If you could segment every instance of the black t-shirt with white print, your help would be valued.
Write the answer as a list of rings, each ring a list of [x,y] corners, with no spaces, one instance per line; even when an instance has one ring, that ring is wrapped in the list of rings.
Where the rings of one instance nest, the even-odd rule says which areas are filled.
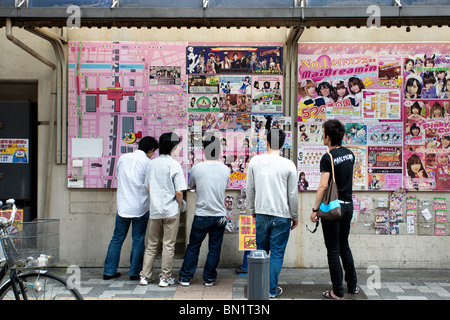
[[[330,151],[333,158],[334,164],[335,179],[338,189],[338,196],[339,200],[348,202],[352,201],[353,168],[355,163],[355,157],[352,151],[346,148],[341,146],[340,148],[337,148]],[[332,177],[332,171],[330,158],[327,152],[322,157],[320,163],[320,172],[330,172],[330,180]]]

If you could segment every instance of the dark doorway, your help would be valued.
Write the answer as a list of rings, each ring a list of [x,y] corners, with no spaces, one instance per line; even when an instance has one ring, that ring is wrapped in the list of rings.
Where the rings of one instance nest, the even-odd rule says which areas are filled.
[[[37,128],[38,123],[37,118],[37,82],[0,82],[0,200],[4,201],[10,198],[15,198],[18,209],[23,209],[23,221],[31,221],[37,217],[37,160],[38,154],[37,145],[38,141],[37,136],[38,131]]]

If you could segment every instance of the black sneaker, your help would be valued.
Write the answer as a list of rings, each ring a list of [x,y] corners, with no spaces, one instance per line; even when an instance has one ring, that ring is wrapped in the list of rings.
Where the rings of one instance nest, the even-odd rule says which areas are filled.
[[[119,272],[115,273],[117,274],[111,275],[105,275],[104,273],[103,278],[103,280],[108,280],[116,278],[121,276],[121,273]]]

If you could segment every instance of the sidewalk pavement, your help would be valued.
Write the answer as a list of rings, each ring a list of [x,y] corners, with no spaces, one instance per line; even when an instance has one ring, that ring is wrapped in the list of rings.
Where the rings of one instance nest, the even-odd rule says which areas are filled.
[[[182,286],[178,283],[165,287],[159,287],[159,281],[154,281],[145,286],[140,285],[138,280],[130,280],[127,269],[120,268],[121,276],[110,280],[103,280],[103,268],[81,268],[81,284],[79,290],[85,300],[238,300],[247,300],[247,275],[239,275],[234,268],[218,268],[218,279],[213,286],[205,286],[201,278],[202,269],[198,268],[194,278],[189,286]],[[356,295],[346,294],[345,299],[368,300],[450,300],[450,270],[420,269],[381,269],[379,275],[379,282],[375,282],[377,275],[364,269],[358,269],[358,284],[361,289],[360,294]],[[279,278],[279,285],[283,290],[283,294],[274,300],[323,300],[322,292],[331,288],[328,269],[283,268]],[[174,269],[174,278],[178,281],[178,269]],[[155,268],[154,275],[158,274],[159,270]]]

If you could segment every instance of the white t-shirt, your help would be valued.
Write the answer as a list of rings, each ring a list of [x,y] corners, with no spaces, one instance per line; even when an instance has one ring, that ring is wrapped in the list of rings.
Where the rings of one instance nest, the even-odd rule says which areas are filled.
[[[170,156],[168,155],[161,155],[150,162],[150,166],[149,164],[145,178],[145,186],[149,188],[150,196],[150,219],[162,219],[169,218],[178,214],[179,210],[179,205],[176,199],[176,191],[187,190],[186,180],[181,165]]]
[[[151,161],[142,150],[135,150],[134,152],[125,154],[120,157],[117,164],[116,169],[118,181],[117,194],[117,208],[119,216],[126,218],[133,218],[140,217],[149,211],[149,195],[144,184],[145,175],[149,164]]]

